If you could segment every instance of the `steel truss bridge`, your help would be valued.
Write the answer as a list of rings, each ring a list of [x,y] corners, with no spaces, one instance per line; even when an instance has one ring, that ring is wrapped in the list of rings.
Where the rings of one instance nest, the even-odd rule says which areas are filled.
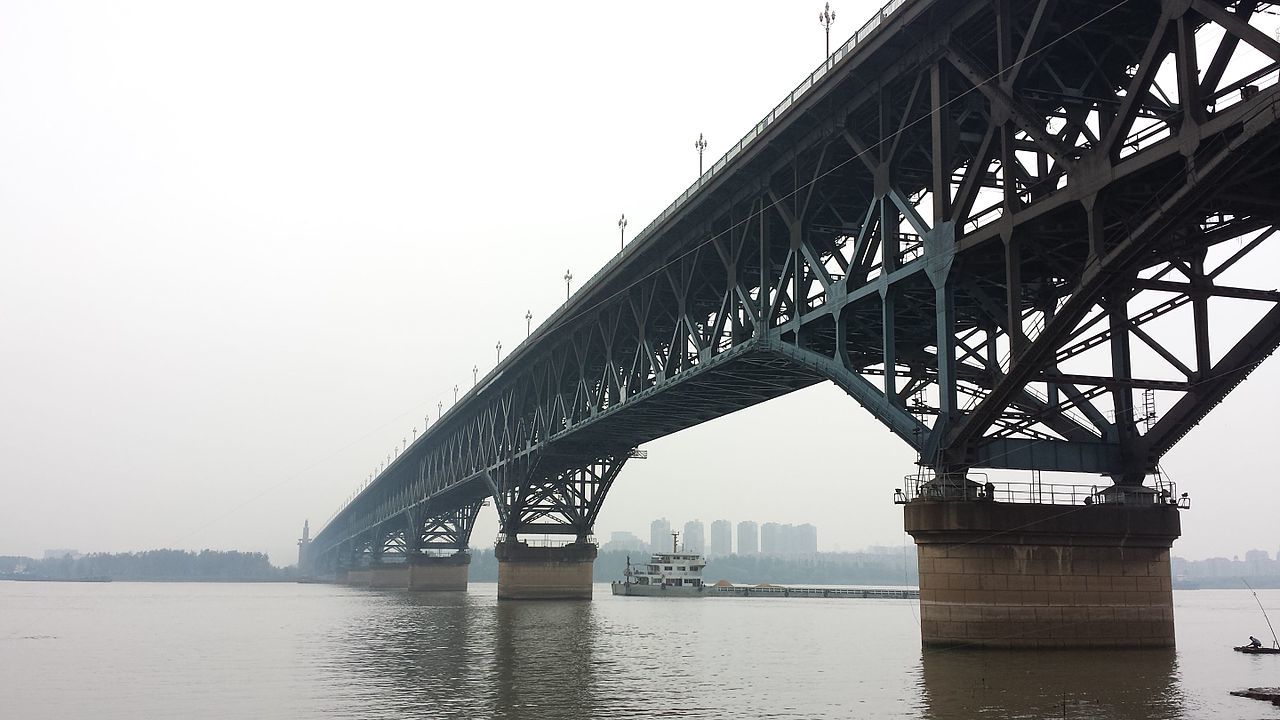
[[[1140,484],[1165,453],[1280,344],[1280,293],[1236,280],[1276,230],[1280,207],[1280,42],[1265,29],[1272,4],[1242,0],[894,0],[852,37],[521,345],[361,491],[316,537],[312,549],[321,569],[348,566],[383,553],[465,549],[481,502],[493,499],[504,537],[551,533],[586,538],[611,485],[637,445],[822,381],[834,382],[919,453],[939,483],[959,482],[970,468],[1037,469],[1107,475],[1120,485]]]

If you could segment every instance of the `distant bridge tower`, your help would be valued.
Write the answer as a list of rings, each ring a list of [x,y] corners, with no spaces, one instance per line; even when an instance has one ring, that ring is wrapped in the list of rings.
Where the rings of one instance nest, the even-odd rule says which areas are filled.
[[[304,525],[302,535],[298,542],[298,563],[299,573],[304,576],[309,575],[312,570],[311,556],[310,549],[311,541],[309,529],[309,520],[304,520]]]

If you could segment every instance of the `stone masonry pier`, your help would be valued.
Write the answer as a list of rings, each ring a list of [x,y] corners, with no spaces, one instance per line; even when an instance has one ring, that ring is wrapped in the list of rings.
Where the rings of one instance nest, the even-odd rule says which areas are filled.
[[[470,555],[466,551],[446,556],[410,555],[408,563],[407,586],[410,591],[466,591],[469,575]]]
[[[498,599],[592,599],[592,571],[598,548],[593,544],[582,542],[556,547],[532,547],[521,541],[500,541],[494,546],[498,564]]]
[[[926,646],[1025,647],[1166,647],[1175,644],[1169,551],[1180,530],[1179,510],[1169,505],[1055,505],[915,500],[905,505],[905,525],[918,547],[922,641]]]

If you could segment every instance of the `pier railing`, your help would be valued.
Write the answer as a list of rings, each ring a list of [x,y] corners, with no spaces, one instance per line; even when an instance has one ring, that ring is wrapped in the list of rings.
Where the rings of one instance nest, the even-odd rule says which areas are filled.
[[[1120,504],[1169,504],[1184,509],[1190,509],[1190,500],[1187,494],[1177,495],[1175,484],[1162,477],[1157,477],[1155,487],[1139,486],[1131,488],[1112,486],[1048,483],[1038,481],[1022,482],[993,482],[983,474],[971,473],[967,479],[947,481],[927,472],[904,476],[903,487],[894,489],[894,503],[901,504],[917,500],[989,502],[1061,505]]]

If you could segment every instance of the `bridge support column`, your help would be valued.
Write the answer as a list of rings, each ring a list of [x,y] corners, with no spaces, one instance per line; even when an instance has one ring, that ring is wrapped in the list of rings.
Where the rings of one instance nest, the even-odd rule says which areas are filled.
[[[407,585],[410,591],[466,591],[468,582],[470,555],[463,550],[455,554],[447,556],[409,555]]]
[[[522,541],[506,540],[496,543],[495,552],[498,562],[498,598],[514,600],[547,599],[592,599],[592,571],[598,548],[592,543],[578,542],[558,547],[531,547]]]
[[[955,502],[916,500],[905,505],[905,525],[918,547],[922,641],[925,646],[1024,647],[1173,647],[1174,631],[1169,550],[1181,531],[1178,509],[1165,504],[1100,504],[1075,506],[985,502]]]
[[[372,588],[393,589],[404,589],[408,587],[410,569],[408,563],[378,563],[370,566],[368,570],[368,586]]]
[[[367,567],[349,569],[345,574],[344,584],[361,587],[366,587],[370,585],[371,569]]]

